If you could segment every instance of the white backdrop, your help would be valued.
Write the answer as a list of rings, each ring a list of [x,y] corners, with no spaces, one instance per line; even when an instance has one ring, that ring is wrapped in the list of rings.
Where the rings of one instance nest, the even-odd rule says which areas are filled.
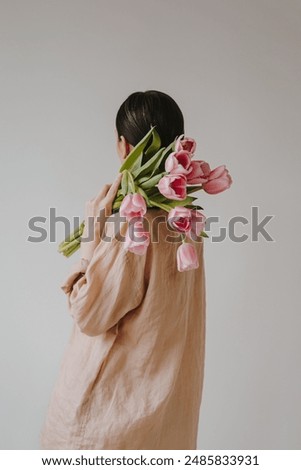
[[[48,229],[49,207],[55,207],[58,215],[83,217],[84,201],[95,195],[104,184],[112,181],[119,167],[115,146],[114,121],[119,104],[132,92],[156,89],[170,94],[178,103],[184,113],[186,134],[197,140],[197,158],[209,161],[213,167],[225,163],[234,179],[231,189],[217,196],[202,194],[200,200],[207,216],[220,216],[220,224],[212,226],[211,237],[235,215],[250,219],[252,206],[259,206],[259,219],[274,215],[266,227],[275,242],[267,242],[260,234],[258,242],[252,241],[250,225],[237,225],[236,234],[249,234],[247,242],[235,243],[228,238],[219,244],[206,239],[205,254],[207,290],[207,333],[205,379],[199,426],[199,449],[298,449],[301,441],[300,376],[300,219],[300,35],[301,3],[297,0],[126,0],[26,0],[1,0],[0,35],[1,223],[1,330],[0,449],[37,449],[39,432],[73,321],[68,313],[65,295],[59,287],[75,258],[67,260],[57,253],[57,244],[63,237],[63,224],[58,224],[56,242],[30,243],[28,221],[33,216],[45,217]]]

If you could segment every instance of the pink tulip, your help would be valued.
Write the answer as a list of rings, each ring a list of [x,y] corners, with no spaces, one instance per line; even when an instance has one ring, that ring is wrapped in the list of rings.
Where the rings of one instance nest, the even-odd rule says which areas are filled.
[[[146,252],[150,242],[150,236],[149,232],[145,231],[143,225],[143,221],[138,221],[133,224],[129,224],[126,234],[124,247],[126,250],[139,255],[144,255]]]
[[[187,176],[187,184],[193,184],[191,185],[206,183],[210,174],[210,167],[208,163],[204,161],[200,160],[195,160],[191,162],[190,167],[190,171],[188,175]]]
[[[185,175],[180,174],[178,175],[166,175],[161,178],[157,186],[161,194],[165,196],[167,199],[180,200],[184,200],[186,197],[186,179]]]
[[[197,254],[195,247],[192,244],[184,242],[178,247],[177,252],[177,267],[179,271],[187,271],[192,269],[196,269],[200,266],[199,265]]]
[[[128,221],[129,220],[133,217],[141,217],[146,213],[147,209],[146,203],[142,195],[138,193],[134,193],[136,194],[129,194],[125,196],[121,204],[120,209],[120,215],[126,217]]]
[[[201,211],[194,209],[192,210],[191,211],[191,228],[189,232],[186,234],[193,240],[195,240],[205,228],[206,217]]]
[[[183,233],[188,232],[191,230],[192,217],[192,211],[188,208],[181,206],[175,206],[177,207],[171,209],[168,214],[168,222],[171,227],[178,231]]]
[[[187,137],[181,140],[181,136],[176,140],[175,147],[175,151],[177,152],[181,150],[183,150],[187,151],[192,155],[194,154],[196,147],[196,142],[194,139]]]
[[[187,174],[190,172],[191,156],[189,152],[184,150],[180,150],[182,151],[174,152],[170,153],[165,162],[165,170],[170,173],[173,174]]]
[[[226,165],[221,165],[211,171],[207,182],[202,185],[202,187],[207,193],[212,194],[217,194],[229,188],[232,183],[232,179],[228,171],[225,166]]]

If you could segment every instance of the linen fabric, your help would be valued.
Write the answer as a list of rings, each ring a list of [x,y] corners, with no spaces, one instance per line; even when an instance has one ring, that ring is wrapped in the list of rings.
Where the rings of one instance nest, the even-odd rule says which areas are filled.
[[[116,213],[107,220],[104,234],[90,261],[78,260],[61,287],[67,298],[67,308],[73,319],[72,330],[62,360],[58,376],[48,404],[47,412],[40,434],[40,448],[46,449],[196,449],[198,426],[204,376],[206,307],[203,241],[192,241],[198,253],[199,268],[180,273],[177,268],[176,253],[181,241],[177,233],[167,226],[166,212],[160,209],[148,209],[145,217],[151,236],[151,242],[145,254],[141,256],[125,250],[123,239],[128,223]]]

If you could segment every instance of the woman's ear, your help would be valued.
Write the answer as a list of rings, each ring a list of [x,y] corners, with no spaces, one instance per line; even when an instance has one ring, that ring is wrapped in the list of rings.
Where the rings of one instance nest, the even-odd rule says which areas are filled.
[[[132,145],[128,143],[124,136],[120,136],[120,138],[118,138],[118,135],[116,130],[117,138],[117,150],[119,157],[122,162],[126,159],[128,155],[131,151],[133,147]]]

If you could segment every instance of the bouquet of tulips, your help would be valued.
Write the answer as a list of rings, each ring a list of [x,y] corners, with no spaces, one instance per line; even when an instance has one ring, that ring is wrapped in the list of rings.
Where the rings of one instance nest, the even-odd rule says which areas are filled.
[[[206,161],[193,159],[196,148],[196,140],[180,135],[167,147],[162,147],[160,137],[155,126],[151,126],[150,130],[132,150],[119,170],[122,174],[122,179],[113,204],[112,211],[117,211],[129,221],[134,220],[134,224],[139,230],[139,236],[132,240],[129,227],[125,238],[124,249],[142,256],[146,251],[150,241],[150,234],[143,230],[143,217],[149,207],[155,207],[160,208],[168,212],[168,224],[182,235],[182,243],[177,250],[177,266],[180,271],[184,271],[197,268],[199,266],[194,245],[186,241],[197,236],[208,237],[204,230],[206,217],[201,211],[202,207],[193,202],[198,198],[191,195],[191,194],[202,189],[209,194],[217,194],[229,188],[232,183],[232,179],[224,164],[212,170]],[[59,245],[59,251],[66,256],[70,256],[79,248],[84,227],[84,221],[75,232]]]

